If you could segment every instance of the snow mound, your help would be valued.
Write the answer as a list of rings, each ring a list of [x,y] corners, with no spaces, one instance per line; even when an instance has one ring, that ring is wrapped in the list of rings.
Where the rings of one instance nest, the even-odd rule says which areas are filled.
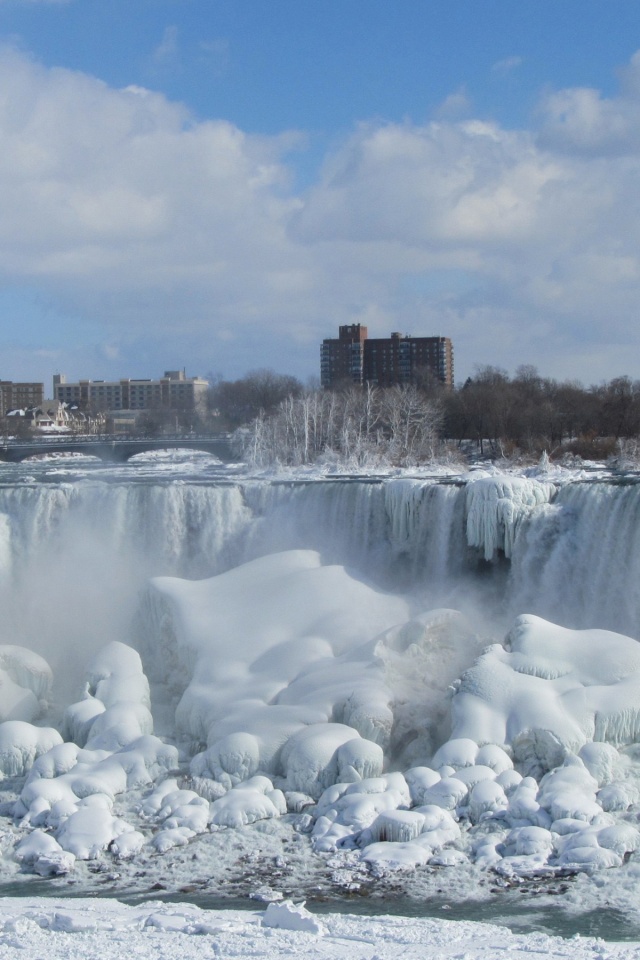
[[[228,790],[260,772],[281,779],[287,791],[303,793],[315,799],[336,779],[352,781],[380,773],[394,720],[391,704],[393,698],[381,660],[372,663],[371,641],[383,630],[408,619],[409,607],[406,600],[385,594],[352,576],[341,566],[322,566],[318,554],[312,551],[293,551],[259,559],[206,581],[189,582],[171,578],[155,578],[144,601],[145,630],[141,639],[142,654],[159,680],[179,688],[182,695],[176,714],[177,729],[194,744],[205,742],[208,747],[192,759],[191,775],[199,780],[210,778]]]
[[[528,614],[517,618],[503,645],[492,645],[464,675],[452,703],[452,725],[454,739],[476,739],[481,744],[510,744],[515,761],[535,774],[557,767],[569,753],[577,752],[591,740],[619,746],[635,742],[640,735],[640,644],[628,637],[602,630],[569,630]],[[603,753],[599,762],[606,765]]]
[[[291,900],[285,900],[279,903],[273,902],[269,904],[262,918],[262,925],[266,927],[307,932],[322,936],[326,931],[325,926],[306,909],[303,902],[295,905]]]
[[[30,722],[42,715],[50,698],[52,679],[52,670],[42,657],[26,648],[12,645],[0,645],[0,722],[11,720],[21,720]]]
[[[211,830],[223,827],[240,827],[257,821],[278,817],[287,812],[286,801],[283,792],[275,789],[267,777],[257,776],[238,785],[224,796],[211,803]]]
[[[37,758],[62,742],[60,734],[54,728],[39,728],[20,720],[11,720],[0,723],[0,779],[7,777],[18,777],[23,776],[30,770]]]
[[[17,857],[44,876],[71,870],[76,859],[94,859],[109,848],[117,858],[126,859],[140,850],[145,840],[130,824],[111,813],[115,798],[126,791],[146,787],[178,765],[178,750],[151,735],[152,723],[148,708],[149,688],[137,653],[123,644],[111,642],[89,664],[84,699],[67,710],[64,723],[67,732],[73,731],[84,746],[73,742],[64,743],[57,731],[32,727],[28,724],[15,721],[0,725],[0,753],[7,776],[29,771],[18,800],[13,807],[14,818],[21,821],[24,829],[47,830],[47,844],[32,857],[30,846],[18,848]],[[2,752],[3,735],[6,746]]]
[[[91,661],[87,669],[83,699],[67,707],[63,721],[63,731],[67,737],[82,746],[86,745],[108,749],[118,749],[142,736],[152,734],[153,723],[149,708],[150,704],[149,683],[143,671],[140,656],[134,649],[122,643],[115,641],[106,645]]]

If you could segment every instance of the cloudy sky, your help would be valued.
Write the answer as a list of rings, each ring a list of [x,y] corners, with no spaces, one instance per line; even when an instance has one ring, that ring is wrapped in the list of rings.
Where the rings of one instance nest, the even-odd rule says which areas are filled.
[[[391,330],[453,338],[458,383],[483,363],[513,371],[522,363],[536,364],[543,375],[592,383],[624,373],[640,379],[640,17],[637,0],[88,0],[0,0],[0,378],[45,380],[62,371],[71,379],[158,376],[165,368],[186,367],[188,374],[218,373],[230,379],[264,365],[305,379],[318,373],[319,342],[343,323],[364,322],[372,335],[387,336]]]

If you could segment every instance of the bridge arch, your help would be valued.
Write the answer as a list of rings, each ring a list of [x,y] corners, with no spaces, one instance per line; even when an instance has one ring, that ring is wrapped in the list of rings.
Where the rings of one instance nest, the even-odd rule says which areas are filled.
[[[0,442],[0,460],[17,463],[34,456],[61,453],[81,453],[97,457],[105,462],[124,463],[136,454],[154,451],[183,449],[211,453],[225,463],[233,460],[229,434],[207,437],[191,438],[139,438],[129,439],[113,437],[79,438],[64,438]]]

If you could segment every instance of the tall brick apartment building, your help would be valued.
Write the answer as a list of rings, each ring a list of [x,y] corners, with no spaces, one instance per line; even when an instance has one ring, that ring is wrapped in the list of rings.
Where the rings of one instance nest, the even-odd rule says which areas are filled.
[[[393,332],[389,338],[368,338],[368,328],[359,324],[339,326],[339,337],[335,339],[324,339],[321,348],[321,382],[324,387],[331,387],[347,380],[357,384],[371,383],[383,387],[421,382],[433,377],[449,388],[454,385],[453,350],[451,340],[446,337],[416,337]]]
[[[9,410],[32,408],[43,404],[44,398],[44,384],[36,382],[17,382],[0,380],[0,416],[4,416]]]

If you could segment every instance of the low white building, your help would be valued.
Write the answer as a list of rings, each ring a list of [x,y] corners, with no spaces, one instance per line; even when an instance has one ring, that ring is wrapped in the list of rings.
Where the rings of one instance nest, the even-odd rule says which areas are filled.
[[[73,383],[67,383],[65,374],[56,374],[53,379],[54,399],[67,404],[76,404],[83,408],[106,411],[164,409],[202,411],[206,404],[206,397],[209,384],[206,379],[198,377],[187,378],[184,370],[178,371],[166,371],[163,377],[156,380],[148,379],[123,379],[115,381],[101,381],[83,380]]]

